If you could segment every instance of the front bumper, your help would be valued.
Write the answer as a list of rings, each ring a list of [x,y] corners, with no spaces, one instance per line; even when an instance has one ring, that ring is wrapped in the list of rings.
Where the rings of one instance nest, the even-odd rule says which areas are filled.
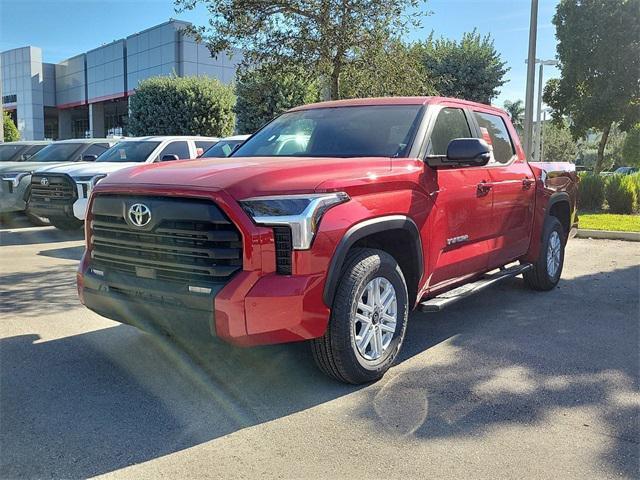
[[[230,343],[241,346],[282,343],[311,339],[323,335],[328,321],[328,310],[322,303],[323,277],[318,275],[285,276],[274,274],[259,276],[250,272],[240,272],[227,284],[211,285],[211,292],[206,294],[189,292],[187,285],[169,285],[134,277],[104,272],[98,276],[84,258],[78,273],[78,290],[81,301],[86,307],[105,317],[149,331],[166,331],[182,337],[197,336],[215,336]]]
[[[14,187],[11,182],[0,180],[0,213],[11,212],[23,212],[26,208],[26,197],[31,180],[31,175],[27,175],[21,179],[18,186]]]
[[[109,272],[99,275],[88,269],[79,277],[79,290],[81,301],[89,308],[99,314],[116,321],[134,326],[147,331],[161,330],[179,335],[214,335],[213,308],[213,298],[219,290],[214,290],[208,295],[195,295],[180,291],[155,282],[150,282],[143,279],[117,275]]]
[[[209,295],[190,291],[187,281],[181,282],[140,279],[135,271],[119,277],[105,270],[101,277],[92,271],[91,253],[85,253],[78,270],[78,289],[81,300],[90,309],[109,318],[145,329],[156,327],[171,331],[188,329],[216,336],[232,344],[245,346],[291,342],[320,337],[325,332],[329,317],[329,308],[324,304],[322,296],[326,272],[322,269],[313,268],[308,261],[298,262],[298,268],[293,275],[276,274],[274,233],[272,229],[254,224],[235,201],[223,191],[206,191],[184,188],[180,192],[182,198],[211,200],[235,224],[242,237],[242,268],[223,284],[208,284],[212,289]],[[143,187],[136,185],[136,196],[164,197],[173,192],[157,187]],[[89,202],[86,226],[87,238],[91,238],[92,224],[92,205],[96,198]],[[108,193],[126,195],[131,193],[126,189],[109,186]],[[303,252],[309,259],[312,251]],[[97,190],[107,191],[98,184]]]

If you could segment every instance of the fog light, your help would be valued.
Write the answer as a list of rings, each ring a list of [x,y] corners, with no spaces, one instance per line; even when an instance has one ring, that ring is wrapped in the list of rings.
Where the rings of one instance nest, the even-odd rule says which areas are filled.
[[[104,276],[104,272],[100,270],[94,269],[92,267],[91,272],[99,276]]]

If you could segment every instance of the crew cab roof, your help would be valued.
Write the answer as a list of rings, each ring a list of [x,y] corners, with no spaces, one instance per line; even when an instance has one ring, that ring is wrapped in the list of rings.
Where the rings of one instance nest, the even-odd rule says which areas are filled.
[[[143,136],[139,137],[130,137],[124,138],[120,141],[154,141],[161,142],[167,140],[213,140],[217,141],[220,139],[218,137],[196,136]]]
[[[422,105],[447,103],[470,107],[480,108],[484,110],[492,110],[503,114],[507,113],[502,109],[489,105],[471,101],[448,97],[432,96],[414,96],[410,97],[376,97],[328,101],[304,105],[288,110],[291,111],[300,111],[321,108],[331,108],[357,106],[396,105]]]

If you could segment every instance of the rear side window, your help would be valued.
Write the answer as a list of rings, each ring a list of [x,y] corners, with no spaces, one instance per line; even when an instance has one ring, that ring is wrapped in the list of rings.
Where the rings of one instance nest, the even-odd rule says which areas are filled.
[[[169,143],[160,153],[159,156],[159,160],[162,161],[163,156],[168,155],[177,155],[178,159],[189,159],[191,156],[189,149],[188,143],[185,141],[177,141]]]
[[[481,137],[492,147],[493,153],[493,158],[491,163],[496,163],[505,164],[510,162],[515,152],[512,141],[509,134],[505,123],[501,116],[480,112],[474,112],[474,116],[480,128]]]
[[[472,137],[470,129],[465,115],[462,109],[456,108],[443,108],[438,114],[431,134],[431,138],[428,155],[446,155],[449,142],[454,139],[459,138],[468,138]]]

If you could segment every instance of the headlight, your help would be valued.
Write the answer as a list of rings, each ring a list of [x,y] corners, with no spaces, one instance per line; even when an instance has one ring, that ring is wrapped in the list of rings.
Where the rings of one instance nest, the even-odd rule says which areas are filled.
[[[28,175],[30,175],[30,173],[26,172],[22,172],[20,173],[7,173],[3,175],[2,179],[3,181],[7,181],[12,183],[13,187],[17,187],[20,183],[21,179]]]
[[[96,175],[78,176],[72,177],[75,182],[78,183],[90,183],[92,187],[99,181],[107,176],[106,174],[98,174],[100,175]]]
[[[328,209],[349,200],[349,196],[343,192],[335,193],[311,194],[257,197],[243,200],[239,203],[245,211],[256,223],[264,225],[285,225],[291,227],[293,248],[300,250],[309,249],[321,218]]]

